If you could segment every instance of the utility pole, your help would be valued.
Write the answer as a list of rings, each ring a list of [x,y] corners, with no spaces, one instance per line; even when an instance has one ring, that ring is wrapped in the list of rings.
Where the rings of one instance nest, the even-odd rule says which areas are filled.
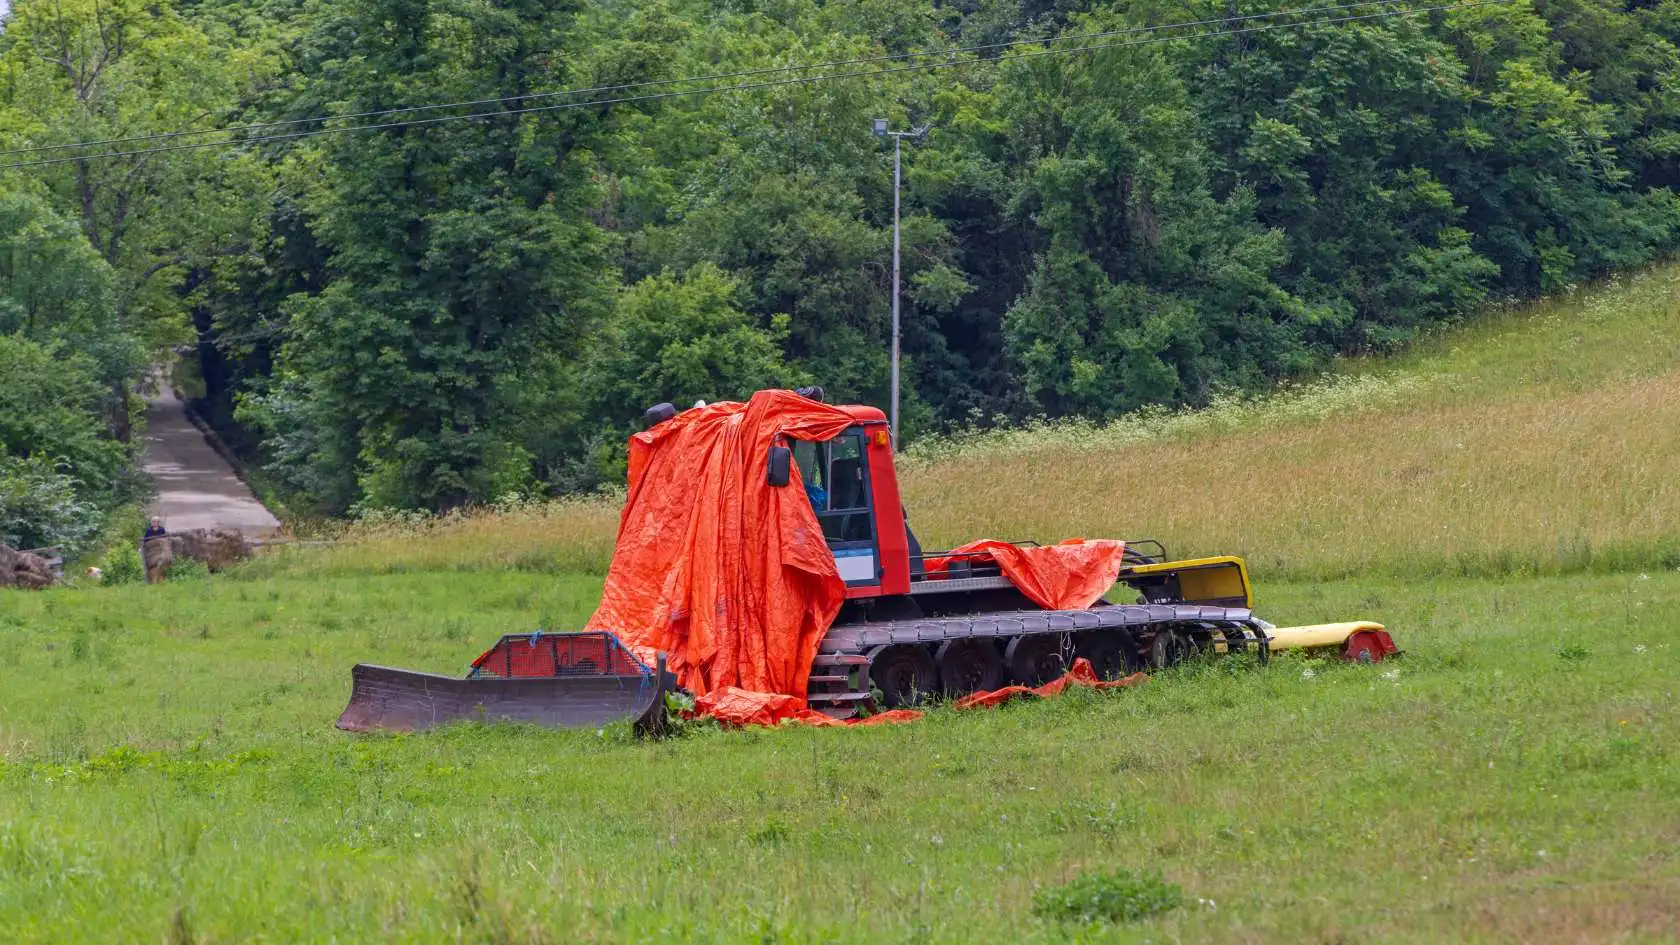
[[[931,125],[924,125],[910,131],[889,131],[887,119],[873,119],[872,130],[879,137],[891,137],[894,145],[893,180],[893,242],[891,306],[891,369],[890,426],[894,450],[899,447],[900,365],[900,256],[901,242],[900,219],[901,165],[901,141],[907,137],[924,140]]]

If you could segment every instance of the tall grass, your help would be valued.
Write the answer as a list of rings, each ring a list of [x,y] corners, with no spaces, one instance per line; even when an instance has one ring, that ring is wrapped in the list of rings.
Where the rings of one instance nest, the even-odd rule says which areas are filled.
[[[1113,451],[1156,442],[1218,437],[1262,425],[1297,424],[1344,418],[1362,413],[1396,408],[1424,386],[1416,376],[1391,372],[1385,375],[1332,375],[1307,384],[1282,386],[1267,396],[1236,393],[1217,395],[1208,407],[1177,409],[1149,407],[1106,423],[1077,418],[1029,421],[1023,424],[971,429],[918,441],[900,455],[901,475],[910,478],[948,465],[983,464],[999,457],[1064,455]]]
[[[270,550],[240,573],[253,578],[300,572],[332,575],[464,571],[516,571],[604,573],[612,553],[622,499],[611,495],[545,502],[510,499],[488,506],[435,517],[417,513],[377,513],[321,533],[332,542],[326,548],[310,543]]]
[[[1453,405],[1436,402],[1305,423],[1263,420],[1214,438],[1158,439],[1108,451],[1015,453],[930,464],[906,479],[904,490],[926,543],[942,544],[975,535],[1041,539],[1080,534],[1159,537],[1180,553],[1239,552],[1261,570],[1311,578],[1375,570],[1399,573],[1554,571],[1593,567],[1676,567],[1680,558],[1680,372],[1580,394]]]

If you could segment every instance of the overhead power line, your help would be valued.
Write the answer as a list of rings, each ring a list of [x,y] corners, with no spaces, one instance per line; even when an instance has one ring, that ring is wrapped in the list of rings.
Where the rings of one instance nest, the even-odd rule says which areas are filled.
[[[481,99],[397,107],[334,115],[322,115],[222,128],[155,133],[75,142],[0,149],[0,156],[108,146],[118,144],[212,135],[228,135],[336,120],[354,120],[425,111],[507,104],[525,101],[628,91],[636,89],[754,77],[868,64],[899,62],[985,52],[1047,42],[1084,41],[1173,30],[1342,11],[1362,7],[1382,7],[1403,4],[1411,0],[1356,0],[1336,5],[1277,11],[1059,36],[1051,39],[1019,39],[948,49],[797,64],[724,73],[673,78]]]
[[[1213,29],[1184,35],[1154,36],[1142,40],[1045,49],[990,59],[964,59],[878,69],[861,70],[624,97],[601,99],[410,120],[356,125],[122,151],[98,153],[0,165],[0,169],[35,167],[97,159],[138,156],[166,152],[237,146],[326,135],[419,127],[457,121],[486,120],[538,113],[665,100],[673,98],[812,84],[850,78],[868,78],[917,71],[981,65],[1190,40],[1244,35],[1288,29],[1413,16],[1421,14],[1502,4],[1510,0],[1476,0],[1340,17],[1317,17],[1305,20],[1231,29]],[[1217,20],[1151,27],[1153,31],[1228,21]],[[769,72],[802,71],[805,67],[783,67]],[[660,80],[651,84],[664,84],[681,80]],[[440,108],[445,106],[417,106],[413,108]],[[955,49],[937,55],[955,54]]]

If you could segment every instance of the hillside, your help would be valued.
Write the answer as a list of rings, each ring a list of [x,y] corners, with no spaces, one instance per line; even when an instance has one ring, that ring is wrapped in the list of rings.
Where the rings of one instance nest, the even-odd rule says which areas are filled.
[[[951,546],[980,536],[1047,541],[1076,536],[1157,537],[1178,553],[1241,553],[1263,580],[1329,578],[1357,573],[1486,575],[1680,567],[1680,266],[1665,265],[1561,299],[1520,306],[1424,341],[1397,358],[1344,362],[1324,381],[1199,411],[1143,413],[1106,426],[1068,422],[915,445],[900,473],[913,526],[928,547]],[[261,563],[265,574],[303,570],[336,573],[493,568],[604,572],[617,517],[610,500],[531,505],[449,522],[412,518],[363,526],[356,545]]]
[[[1179,552],[1244,554],[1261,575],[1315,578],[1376,571],[1402,575],[1548,573],[1575,569],[1680,568],[1680,268],[1664,266],[1568,298],[1525,306],[1466,329],[1445,332],[1400,359],[1346,364],[1328,380],[1277,396],[1199,412],[1134,419],[1103,428],[1077,423],[929,448],[905,480],[913,519],[936,545],[983,535],[1045,539],[1081,534],[1159,537]]]

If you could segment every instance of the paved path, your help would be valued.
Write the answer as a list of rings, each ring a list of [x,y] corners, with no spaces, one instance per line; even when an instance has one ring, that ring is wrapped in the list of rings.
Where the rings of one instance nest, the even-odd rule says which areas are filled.
[[[249,537],[263,537],[276,531],[280,525],[187,418],[180,400],[165,381],[158,381],[159,393],[148,398],[146,441],[143,454],[143,469],[154,481],[158,492],[147,514],[162,517],[166,528],[171,531],[222,526],[236,528]]]

